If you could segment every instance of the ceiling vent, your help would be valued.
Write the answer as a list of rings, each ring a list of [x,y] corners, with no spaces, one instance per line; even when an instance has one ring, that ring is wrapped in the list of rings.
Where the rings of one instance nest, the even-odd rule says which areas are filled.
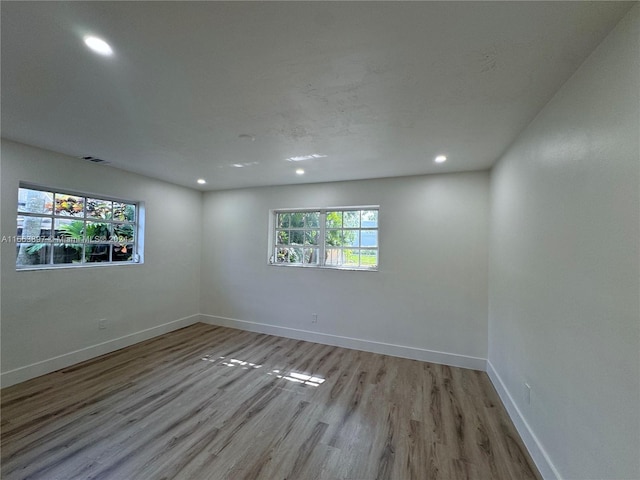
[[[108,164],[109,162],[105,160],[96,157],[90,156],[82,156],[84,157],[80,157],[84,160],[89,161],[93,163],[104,164]]]

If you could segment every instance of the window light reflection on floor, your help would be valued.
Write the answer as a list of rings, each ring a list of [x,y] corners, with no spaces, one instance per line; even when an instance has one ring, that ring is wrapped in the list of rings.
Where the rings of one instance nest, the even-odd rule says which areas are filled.
[[[316,375],[297,372],[292,370],[285,374],[277,369],[270,372],[266,375],[273,375],[277,378],[286,380],[294,383],[317,387],[327,380],[320,376]],[[239,367],[245,370],[262,368],[262,365],[256,364],[249,362],[232,358],[227,360],[225,356],[213,357],[209,355],[205,355],[201,360],[222,365],[229,367]]]
[[[230,367],[234,367],[238,366],[245,370],[252,368],[257,369],[262,367],[262,365],[256,364],[253,363],[235,359],[229,359],[227,362],[226,357],[222,356],[217,358],[210,357],[209,355],[205,355],[201,360],[211,362],[217,362],[220,360],[224,360],[219,362],[221,364]]]
[[[293,371],[291,371],[287,374],[281,374],[280,370],[272,370],[274,371],[268,374],[275,374],[276,377],[284,379],[294,383],[298,383],[316,387],[320,385],[325,382],[325,379],[316,375],[310,375]]]

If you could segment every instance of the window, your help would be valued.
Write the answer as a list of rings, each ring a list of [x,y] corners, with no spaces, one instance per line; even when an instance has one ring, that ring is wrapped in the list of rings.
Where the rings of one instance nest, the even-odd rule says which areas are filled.
[[[273,212],[273,227],[271,233],[271,246],[270,263],[277,265],[333,268],[342,269],[377,270],[379,259],[378,226],[379,207],[349,207],[344,208],[301,210],[277,210]]]
[[[138,262],[138,226],[139,204],[134,202],[103,198],[21,185],[18,194],[16,252],[16,265],[17,269],[59,266],[75,266],[93,264],[121,264]]]

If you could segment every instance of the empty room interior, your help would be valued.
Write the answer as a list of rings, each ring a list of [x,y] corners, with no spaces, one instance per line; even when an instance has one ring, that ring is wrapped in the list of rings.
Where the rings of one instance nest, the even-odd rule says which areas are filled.
[[[1,2],[1,48],[1,466],[1,479],[389,480],[464,479],[640,479],[640,5],[636,2],[367,2]]]

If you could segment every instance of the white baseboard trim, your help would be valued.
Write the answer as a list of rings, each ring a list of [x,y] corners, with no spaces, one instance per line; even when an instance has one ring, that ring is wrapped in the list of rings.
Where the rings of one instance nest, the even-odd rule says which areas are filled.
[[[200,321],[208,324],[267,334],[335,346],[405,358],[441,364],[477,370],[486,371],[486,360],[481,358],[404,346],[329,334],[242,320],[235,319],[205,314],[200,314]]]
[[[513,398],[499,375],[490,361],[487,359],[487,373],[524,443],[540,473],[545,480],[561,480],[562,478],[543,446],[532,430],[514,401]]]
[[[0,375],[0,385],[4,388],[72,365],[134,344],[177,329],[199,322],[199,314],[195,314],[190,316],[182,318],[104,342],[51,358],[5,372]]]

